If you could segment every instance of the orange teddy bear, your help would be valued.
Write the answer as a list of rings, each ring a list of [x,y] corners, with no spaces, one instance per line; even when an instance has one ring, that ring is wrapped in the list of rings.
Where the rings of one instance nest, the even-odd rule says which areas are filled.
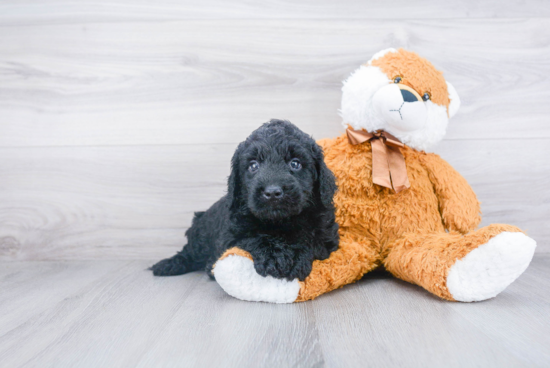
[[[255,272],[252,257],[241,250],[233,248],[222,255],[214,270],[216,279],[225,291],[239,299],[283,303],[310,300],[322,294],[358,280],[366,273],[382,266],[396,277],[420,286],[446,300],[470,302],[492,298],[502,291],[526,269],[532,258],[537,243],[512,225],[494,224],[475,230],[481,220],[479,202],[466,180],[438,155],[423,151],[443,138],[449,118],[457,112],[460,102],[456,91],[430,62],[409,51],[390,49],[376,53],[369,62],[358,69],[344,82],[341,113],[347,133],[337,138],[318,141],[325,151],[325,162],[336,176],[338,191],[334,198],[340,237],[340,247],[325,261],[314,260],[312,272],[303,282],[282,280],[260,276]]]

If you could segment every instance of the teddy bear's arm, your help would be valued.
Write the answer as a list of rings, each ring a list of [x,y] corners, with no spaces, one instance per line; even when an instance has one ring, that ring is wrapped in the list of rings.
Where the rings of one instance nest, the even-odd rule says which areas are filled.
[[[326,155],[327,150],[328,150],[336,143],[337,139],[335,138],[324,138],[316,141],[316,142],[323,150]]]
[[[423,156],[423,165],[427,170],[431,181],[434,187],[435,193],[438,198],[440,212],[445,226],[448,230],[455,231],[465,234],[475,229],[481,221],[480,210],[480,204],[473,190],[467,182],[452,166],[435,154],[427,154]]]

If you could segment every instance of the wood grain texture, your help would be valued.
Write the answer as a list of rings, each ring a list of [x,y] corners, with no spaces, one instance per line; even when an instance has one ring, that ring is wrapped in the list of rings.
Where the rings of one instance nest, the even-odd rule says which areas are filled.
[[[550,75],[550,63],[546,46],[550,41],[550,18],[530,18],[526,19],[388,20],[196,20],[153,22],[97,22],[72,24],[0,26],[0,110],[0,146],[36,146],[237,143],[259,124],[273,117],[287,118],[317,137],[333,136],[340,128],[339,108],[341,81],[375,52],[385,48],[402,46],[416,51],[429,59],[443,71],[462,96],[463,108],[452,123],[446,139],[492,138],[550,138],[548,119],[550,93],[545,76]]]
[[[389,19],[460,18],[508,18],[550,16],[550,4],[543,0],[518,1],[514,0],[505,2],[496,0],[484,1],[461,0],[450,3],[433,0],[414,1],[398,0],[390,3],[355,0],[344,0],[337,2],[326,0],[311,0],[298,2],[286,0],[255,2],[243,0],[233,1],[229,4],[220,0],[204,0],[200,1],[186,0],[179,1],[169,0],[162,0],[146,2],[137,2],[125,0],[96,0],[83,3],[78,1],[56,1],[52,0],[37,2],[27,0],[15,2],[4,1],[0,6],[0,22],[5,24],[68,23],[100,21],[105,22],[136,21],[151,20],[156,21],[186,19],[319,19],[334,18],[357,19],[371,19],[384,18]]]
[[[260,124],[273,117],[289,119],[316,138],[336,136],[342,132],[339,115],[341,80],[378,50],[389,47],[407,47],[430,59],[458,89],[463,104],[460,113],[451,121],[446,138],[436,149],[467,178],[481,198],[485,224],[501,222],[519,225],[539,242],[538,252],[549,252],[550,172],[546,159],[550,154],[550,90],[547,77],[550,73],[550,3],[546,1],[460,1],[451,3],[431,0],[421,4],[403,1],[388,3],[356,0],[291,2],[284,0],[264,2],[207,0],[199,2],[166,0],[133,2],[122,0],[81,2],[52,0],[38,1],[0,2],[0,240],[0,260],[154,259],[168,255],[181,248],[193,211],[206,209],[225,192],[228,163],[235,146]]]
[[[550,343],[550,277],[549,255],[537,255],[524,275],[494,299],[478,303],[455,303],[440,300],[419,288],[396,279],[374,276],[325,295],[311,302],[287,305],[243,302],[229,296],[203,273],[198,272],[179,277],[155,278],[147,271],[148,261],[40,262],[12,262],[0,263],[0,360],[5,367],[99,367],[159,366],[166,367],[289,367],[540,367],[549,366],[550,358],[547,347]]]
[[[2,175],[0,192],[0,259],[37,260],[76,259],[149,259],[165,257],[180,249],[185,242],[184,232],[190,224],[194,211],[205,210],[225,193],[230,160],[235,145],[185,145],[175,146],[0,148],[0,171]],[[538,252],[550,252],[547,241],[550,231],[547,226],[548,207],[543,204],[550,202],[550,194],[547,189],[550,185],[550,164],[547,158],[548,143],[546,139],[533,140],[495,140],[445,141],[435,149],[468,179],[482,203],[483,224],[498,223],[511,223],[524,229],[539,242]],[[529,191],[521,185],[526,169],[531,172]]]

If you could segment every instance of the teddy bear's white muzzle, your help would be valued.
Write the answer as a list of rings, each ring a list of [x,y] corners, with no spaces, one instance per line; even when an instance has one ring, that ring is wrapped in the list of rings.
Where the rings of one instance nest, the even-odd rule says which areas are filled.
[[[380,119],[388,124],[392,128],[388,131],[407,132],[413,131],[424,128],[427,118],[427,109],[423,100],[411,102],[406,101],[401,89],[395,84],[391,84],[378,90],[373,97],[373,106]]]

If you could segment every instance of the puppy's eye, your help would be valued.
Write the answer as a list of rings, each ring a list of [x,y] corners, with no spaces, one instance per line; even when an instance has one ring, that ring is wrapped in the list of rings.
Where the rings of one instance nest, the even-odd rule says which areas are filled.
[[[398,84],[402,82],[402,78],[401,76],[397,76],[393,78],[395,79],[393,80],[395,84]]]
[[[292,159],[289,163],[291,169],[296,171],[301,169],[303,167],[298,159]]]
[[[249,170],[251,172],[256,172],[259,168],[259,163],[256,161],[254,160],[249,163],[248,171]]]
[[[431,99],[431,94],[429,92],[425,92],[422,97],[423,101],[427,101]]]

